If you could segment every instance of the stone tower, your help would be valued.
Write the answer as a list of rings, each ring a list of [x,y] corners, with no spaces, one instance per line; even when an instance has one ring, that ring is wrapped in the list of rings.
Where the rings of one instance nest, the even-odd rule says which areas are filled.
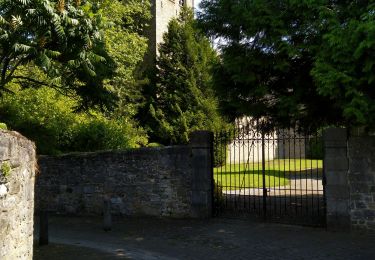
[[[179,15],[180,9],[181,11],[182,6],[187,6],[193,8],[194,6],[194,0],[151,0],[152,5],[151,10],[153,18],[152,17],[149,39],[149,59],[154,60],[158,52],[158,46],[162,41],[163,34],[167,31],[168,24],[171,19]]]

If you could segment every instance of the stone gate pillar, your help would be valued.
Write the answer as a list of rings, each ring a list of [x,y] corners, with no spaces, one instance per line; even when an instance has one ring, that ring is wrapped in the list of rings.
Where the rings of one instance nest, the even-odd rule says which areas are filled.
[[[324,161],[325,185],[326,203],[327,213],[326,218],[327,224],[327,228],[331,230],[350,230],[350,220],[349,207],[350,199],[348,181],[348,169],[349,169],[347,153],[347,129],[339,128],[329,128],[324,133]]]
[[[193,172],[192,181],[192,200],[193,216],[199,218],[209,218],[212,216],[213,202],[213,133],[209,131],[197,131],[190,134],[190,144],[192,152],[192,168]]]

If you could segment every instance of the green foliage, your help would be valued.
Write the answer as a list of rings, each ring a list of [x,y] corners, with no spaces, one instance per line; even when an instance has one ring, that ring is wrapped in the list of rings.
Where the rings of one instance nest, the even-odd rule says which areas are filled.
[[[143,146],[147,143],[147,139],[142,130],[134,127],[134,122],[129,122],[117,120],[109,120],[101,116],[99,116],[84,123],[77,126],[75,130],[75,135],[70,150],[77,151],[88,151],[109,150],[131,148]]]
[[[106,87],[113,90],[119,98],[117,104],[117,108],[114,113],[115,117],[121,116],[130,117],[134,116],[137,112],[143,98],[139,81],[140,76],[138,72],[140,63],[142,62],[147,49],[147,39],[144,35],[144,30],[151,18],[149,1],[132,0],[114,1],[104,0],[103,15],[112,25],[105,30],[106,49],[116,66],[113,76],[105,82]]]
[[[30,34],[31,38],[22,39],[39,50],[48,49],[59,49],[59,55],[45,59],[43,64],[31,56],[28,64],[21,62],[5,87],[14,94],[4,93],[0,101],[0,119],[8,124],[10,128],[21,132],[27,137],[35,141],[39,154],[56,154],[77,151],[86,151],[109,150],[145,146],[148,142],[146,134],[133,119],[142,98],[137,80],[137,69],[147,49],[147,39],[142,35],[150,16],[150,1],[131,0],[115,1],[103,0],[81,1],[42,1],[24,1],[20,6],[34,6],[46,25],[42,27],[37,23],[32,26],[25,26],[31,23],[30,17],[24,17],[22,30]],[[48,15],[42,17],[44,8],[48,8],[61,25],[61,39],[57,37]],[[20,16],[24,15],[25,10],[18,10],[15,2],[3,1],[0,5],[8,5],[8,14],[20,12]],[[36,38],[44,40],[39,44],[33,41],[34,33]],[[78,19],[70,24],[68,19]],[[38,35],[45,31],[45,35]],[[50,90],[44,86],[52,87]]]
[[[323,134],[324,128],[322,128],[318,130],[316,135],[314,136],[310,136],[306,143],[306,158],[310,159],[314,159],[323,160],[324,158],[324,147]]]
[[[163,145],[159,143],[150,143],[146,146],[150,148],[163,147]]]
[[[372,89],[375,77],[374,70],[374,5],[369,1],[335,1],[325,0],[303,1],[260,1],[202,0],[202,12],[199,16],[202,28],[211,36],[218,40],[221,54],[221,63],[216,70],[216,85],[224,109],[233,119],[247,114],[255,119],[265,119],[269,127],[288,127],[297,125],[308,130],[316,129],[323,125],[334,124],[358,124],[373,125],[375,117],[374,95]]]
[[[214,152],[214,167],[224,166],[227,160],[228,150],[228,146],[230,142],[230,139],[226,137],[224,133],[223,132],[219,132],[215,137],[214,142],[214,148],[213,146]]]
[[[157,59],[157,63],[156,70],[150,85],[145,88],[144,94],[147,101],[140,114],[141,119],[151,137],[151,140],[166,144],[186,143],[188,140],[188,136],[191,131],[204,129],[211,130],[218,129],[224,126],[225,122],[220,116],[218,112],[218,102],[212,89],[212,68],[214,64],[218,62],[217,55],[210,45],[209,41],[196,28],[191,10],[185,9],[181,14],[180,19],[174,19],[169,23],[168,30],[163,39],[165,42],[160,45],[159,50],[160,55]]]
[[[320,95],[327,97],[341,110],[342,116],[348,125],[361,126],[366,126],[374,130],[375,116],[375,97],[373,89],[375,85],[375,14],[374,16],[375,4],[371,1],[359,1],[336,5],[332,10],[320,14],[328,21],[325,28],[328,32],[324,34],[320,50],[317,56],[312,73],[317,84],[317,90]]]
[[[73,113],[73,108],[77,106],[76,101],[60,94],[55,90],[48,88],[41,88],[37,90],[33,89],[28,89],[16,92],[16,94],[5,94],[0,101],[0,118],[4,122],[12,129],[17,130],[30,139],[36,142],[37,149],[39,154],[56,154],[77,151],[88,151],[120,149],[140,146],[147,144],[147,139],[142,130],[137,128],[135,123],[131,120],[120,119],[116,120],[107,118],[99,112],[91,111],[91,113]]]
[[[7,130],[8,129],[6,124],[4,123],[0,123],[0,129],[5,130]]]
[[[320,135],[320,138],[316,140],[311,138],[307,144],[306,150],[307,148],[306,154],[306,158],[313,159],[318,159],[323,160],[324,156],[324,146],[322,137]]]
[[[46,86],[52,87],[67,95],[80,95],[80,108],[99,105],[102,107],[113,105],[114,97],[108,89],[103,85],[103,81],[110,76],[114,68],[113,64],[105,51],[102,30],[106,26],[99,9],[100,3],[96,1],[68,1],[60,0],[56,1],[44,0],[1,0],[0,5],[0,65],[1,69],[0,78],[0,94],[11,91],[8,86],[13,82],[18,82],[23,88]],[[35,75],[30,71],[34,66],[38,67],[42,75]]]
[[[9,163],[7,162],[3,162],[1,166],[0,170],[2,174],[5,178],[9,177],[9,176],[11,172],[11,168]]]

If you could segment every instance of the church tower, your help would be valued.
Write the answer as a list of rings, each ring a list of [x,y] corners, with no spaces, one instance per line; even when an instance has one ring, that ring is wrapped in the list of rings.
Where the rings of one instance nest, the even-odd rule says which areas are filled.
[[[149,39],[149,52],[150,58],[154,59],[158,52],[158,45],[162,42],[163,34],[167,32],[168,26],[169,21],[173,18],[178,16],[180,11],[183,6],[194,8],[194,0],[151,0],[151,6],[152,4],[151,10],[153,18],[152,17]]]

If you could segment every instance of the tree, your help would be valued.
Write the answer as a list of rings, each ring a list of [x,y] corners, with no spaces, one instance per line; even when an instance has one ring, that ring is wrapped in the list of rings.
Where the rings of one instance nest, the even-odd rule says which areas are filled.
[[[134,116],[137,112],[143,100],[140,83],[142,77],[138,72],[138,68],[143,61],[147,48],[147,43],[148,39],[145,35],[145,30],[151,17],[149,1],[130,0],[116,1],[105,0],[102,6],[103,10],[103,15],[112,25],[105,29],[105,35],[106,49],[116,66],[113,76],[105,82],[105,85],[116,93],[118,97],[117,109],[110,115],[113,117],[124,117],[129,118]]]
[[[373,130],[375,123],[375,18],[374,12],[375,8],[373,1],[342,1],[343,3],[338,4],[331,9],[326,10],[322,15],[327,22],[327,32],[323,36],[323,40],[312,71],[317,87],[317,92],[321,95],[329,98],[342,112],[342,116],[348,125],[357,126],[366,126]]]
[[[208,39],[199,32],[196,28],[192,10],[186,9],[182,11],[179,19],[174,19],[169,23],[168,31],[163,38],[164,43],[160,44],[159,51],[160,55],[157,59],[157,64],[154,78],[149,86],[145,89],[144,94],[147,100],[146,104],[143,109],[142,121],[149,133],[152,141],[160,142],[164,144],[169,144],[184,143],[188,141],[188,135],[190,131],[201,129],[209,129],[214,130],[225,124],[223,120],[218,113],[217,100],[212,89],[212,68],[214,64],[218,62],[217,55],[210,45]]]
[[[64,8],[68,10],[64,15],[68,15],[73,5],[87,19],[92,20],[92,27],[97,23],[96,30],[100,37],[96,39],[91,48],[82,49],[83,52],[91,52],[106,58],[91,62],[95,70],[95,77],[83,70],[84,66],[78,67],[74,64],[66,63],[63,57],[71,52],[79,52],[80,35],[75,36],[77,43],[66,50],[60,46],[52,44],[53,37],[49,40],[50,44],[43,45],[48,51],[52,48],[63,49],[57,57],[48,57],[51,64],[51,70],[58,70],[55,75],[44,67],[37,58],[30,57],[30,62],[18,66],[14,73],[14,78],[7,83],[5,87],[8,91],[4,91],[0,97],[0,121],[6,123],[9,128],[19,131],[37,144],[38,154],[55,154],[78,151],[88,151],[122,149],[147,145],[147,136],[145,132],[133,118],[139,102],[141,88],[137,86],[136,70],[138,65],[142,60],[147,48],[147,40],[142,34],[150,16],[149,1],[131,0],[116,1],[102,0],[90,1],[61,1],[56,4],[64,4]],[[56,2],[49,2],[51,7],[55,7]],[[109,104],[113,105],[113,109],[107,109]],[[61,77],[61,82],[56,80],[56,76]],[[68,41],[73,42],[72,34]],[[76,31],[80,33],[80,26]],[[82,37],[86,32],[82,30]],[[34,48],[41,51],[41,47]],[[83,106],[83,99],[87,100]],[[70,27],[66,26],[67,33]],[[103,104],[102,108],[96,105]],[[76,108],[82,108],[79,112]]]
[[[19,83],[22,87],[34,87],[47,86],[55,88],[67,95],[81,97],[81,106],[85,107],[97,105],[110,105],[114,100],[112,95],[103,85],[104,79],[110,76],[113,70],[113,65],[106,52],[104,46],[102,30],[105,24],[99,11],[100,4],[88,1],[72,0],[60,0],[56,1],[42,0],[0,0],[0,7],[0,94],[11,91],[8,87],[12,81]],[[35,65],[43,75],[37,77],[28,69]]]
[[[202,28],[206,31],[208,35],[220,40],[221,63],[217,69],[215,86],[220,94],[220,98],[225,109],[234,118],[247,115],[257,119],[264,119],[267,128],[297,126],[307,129],[313,129],[325,124],[336,123],[340,124],[344,123],[341,109],[328,95],[321,95],[311,74],[317,57],[320,52],[324,35],[330,30],[323,15],[324,10],[331,9],[335,12],[338,1],[319,0],[311,1],[257,1],[203,0],[201,5],[202,11],[199,16]]]

